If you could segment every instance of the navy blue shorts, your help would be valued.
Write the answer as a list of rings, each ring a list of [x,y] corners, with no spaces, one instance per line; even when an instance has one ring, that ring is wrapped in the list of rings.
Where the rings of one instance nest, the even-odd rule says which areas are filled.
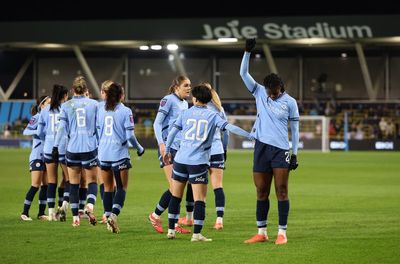
[[[46,167],[44,161],[39,159],[35,159],[37,160],[32,160],[30,163],[30,171],[46,171]]]
[[[284,150],[256,140],[254,150],[253,168],[253,172],[261,172],[272,173],[272,168],[289,168],[290,159],[290,155],[289,150]]]
[[[159,147],[158,149],[158,158],[160,162],[160,168],[163,168],[165,165],[163,161],[163,157],[161,155]],[[171,165],[174,161],[174,158],[177,152],[177,150],[171,148],[170,151],[172,157],[171,158]]]
[[[132,166],[129,158],[127,158],[117,161],[111,161],[113,162],[107,161],[99,161],[99,165],[102,170],[108,170],[119,171],[132,168]]]
[[[89,169],[93,167],[97,167],[98,165],[97,153],[97,149],[94,150],[89,152],[81,153],[72,153],[67,151],[66,155],[67,165],[69,167],[81,167],[85,169]]]
[[[55,163],[53,159],[52,158],[51,154],[44,153],[44,162],[47,163]],[[58,162],[65,165],[66,163],[66,161],[65,154],[59,154],[59,160]]]
[[[217,154],[215,155],[211,155],[210,160],[210,166],[208,167],[212,168],[223,169],[224,171],[225,167],[224,154]]]
[[[173,164],[173,171],[172,175],[173,179],[178,180],[176,181],[184,182],[189,181],[189,183],[194,184],[208,184],[208,164],[192,165],[182,164],[175,162]]]

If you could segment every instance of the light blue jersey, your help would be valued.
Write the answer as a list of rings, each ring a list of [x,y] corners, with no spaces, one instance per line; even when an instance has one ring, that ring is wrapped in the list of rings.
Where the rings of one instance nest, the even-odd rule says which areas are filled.
[[[32,116],[27,126],[23,131],[23,135],[31,135],[33,136],[32,145],[32,150],[30,154],[29,161],[30,162],[34,161],[35,160],[43,160],[43,154],[44,140],[41,140],[37,134],[37,130],[39,121],[39,113],[35,114],[37,115]]]
[[[249,51],[244,53],[240,70],[240,74],[248,90],[252,93],[256,100],[257,116],[251,133],[254,138],[262,142],[285,150],[289,150],[288,129],[288,121],[290,121],[292,136],[293,154],[297,153],[298,138],[299,132],[298,128],[299,114],[296,100],[290,96],[285,92],[275,99],[274,100],[268,96],[266,88],[255,81],[248,72],[248,66],[250,55]]]
[[[50,110],[50,104],[41,110],[39,117],[38,131],[37,132],[41,138],[44,134],[45,139],[43,152],[48,155],[51,155],[52,151],[59,125],[59,121],[60,111],[57,109]],[[60,155],[64,155],[66,152],[66,145],[67,139],[64,135],[60,140],[58,149]]]
[[[212,142],[211,151],[211,155],[223,154],[224,153],[224,149],[221,137],[221,131],[217,126],[216,129]],[[222,119],[227,120],[224,110],[220,111],[219,110],[212,102],[210,102],[207,104],[207,108],[214,112],[222,118]]]
[[[93,151],[97,148],[96,127],[96,119],[98,102],[84,96],[73,96],[73,98],[62,105],[59,120],[60,118],[59,133],[61,137],[64,133],[68,135],[68,139],[67,151],[71,153],[84,153]],[[58,134],[54,146],[59,147],[59,136]]]
[[[174,123],[180,113],[184,110],[188,109],[188,104],[186,100],[181,99],[174,93],[167,95],[161,100],[157,116],[153,126],[154,130],[157,140],[158,144],[165,143],[169,132],[171,131],[173,123]],[[179,143],[182,137],[179,132],[170,148],[177,150],[179,149]]]
[[[180,146],[174,160],[175,161],[182,164],[192,165],[209,164],[211,146],[217,126],[223,130],[228,123],[227,121],[221,118],[218,114],[204,106],[194,106],[189,109],[182,112],[173,125],[173,126],[182,131],[182,138]]]
[[[129,153],[128,137],[129,133],[134,130],[134,120],[132,110],[120,103],[115,107],[114,111],[105,111],[105,103],[100,103],[97,116],[97,126],[99,138],[98,157],[101,162],[112,162],[119,161],[123,159],[130,158]]]

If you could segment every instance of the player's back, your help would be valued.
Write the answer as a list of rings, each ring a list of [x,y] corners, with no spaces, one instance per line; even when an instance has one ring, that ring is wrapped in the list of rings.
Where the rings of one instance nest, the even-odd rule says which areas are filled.
[[[69,139],[68,144],[67,151],[73,153],[81,153],[93,151],[97,148],[96,129],[96,122],[97,106],[98,102],[92,99],[90,99],[84,96],[74,96],[72,99],[62,105],[62,109],[60,119],[64,119],[68,125],[68,135]]]
[[[45,135],[44,147],[43,152],[48,154],[51,153],[57,131],[58,131],[59,119],[60,112],[59,109],[50,109],[50,104],[43,109],[41,111],[39,117],[39,125],[43,126],[43,131]],[[60,143],[60,150],[65,150],[66,139],[62,139]]]
[[[99,160],[104,161],[117,161],[129,157],[128,145],[126,133],[126,130],[131,130],[134,128],[132,111],[121,103],[120,103],[115,107],[114,111],[106,111],[104,103],[98,110],[97,125],[99,136],[99,148],[98,150]]]
[[[182,129],[182,138],[179,150],[175,158],[176,161],[183,164],[195,165],[200,164],[206,164],[209,162],[211,146],[212,141],[217,127],[223,127],[228,123],[214,112],[210,110],[205,106],[196,106],[196,105],[182,112],[181,116],[177,120],[174,125],[175,126]]]

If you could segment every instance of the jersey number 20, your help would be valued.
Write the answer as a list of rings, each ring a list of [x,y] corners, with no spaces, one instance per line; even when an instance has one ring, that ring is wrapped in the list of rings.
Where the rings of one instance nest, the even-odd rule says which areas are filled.
[[[193,119],[187,119],[186,124],[190,126],[190,128],[186,131],[185,135],[185,139],[188,140],[194,140],[205,141],[207,137],[208,127],[208,121],[203,119],[199,120]]]

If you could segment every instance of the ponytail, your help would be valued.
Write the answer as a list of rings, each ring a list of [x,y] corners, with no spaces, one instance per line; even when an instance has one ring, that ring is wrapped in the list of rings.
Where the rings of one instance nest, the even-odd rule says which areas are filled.
[[[54,110],[55,109],[59,110],[59,109],[61,105],[61,100],[66,96],[64,95],[68,94],[68,89],[64,86],[56,84],[53,87],[52,95],[51,100],[50,106],[50,110]]]
[[[79,76],[75,78],[73,82],[73,89],[76,94],[83,95],[87,90],[87,86],[85,78],[83,76]]]
[[[120,101],[122,97],[123,91],[122,87],[120,84],[116,83],[113,82],[108,88],[105,92],[106,93],[105,108],[106,111],[114,111],[115,108]]]

